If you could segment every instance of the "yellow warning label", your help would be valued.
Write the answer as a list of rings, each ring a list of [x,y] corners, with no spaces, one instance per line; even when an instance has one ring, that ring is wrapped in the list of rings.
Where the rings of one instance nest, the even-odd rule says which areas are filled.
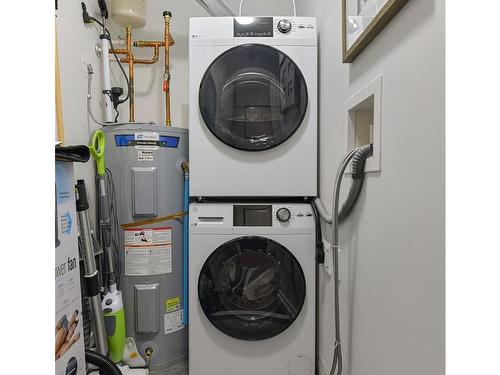
[[[172,312],[180,309],[181,307],[181,298],[179,297],[175,297],[165,300],[165,310],[168,314],[168,312]]]

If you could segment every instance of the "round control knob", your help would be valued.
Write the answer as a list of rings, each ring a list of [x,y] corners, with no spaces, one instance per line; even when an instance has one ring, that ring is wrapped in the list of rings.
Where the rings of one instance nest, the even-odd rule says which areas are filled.
[[[277,210],[276,214],[277,220],[283,223],[289,221],[291,217],[291,213],[289,209],[285,208],[281,208]]]
[[[292,24],[290,20],[286,19],[283,19],[279,21],[277,27],[280,32],[285,34],[291,31],[292,27]]]

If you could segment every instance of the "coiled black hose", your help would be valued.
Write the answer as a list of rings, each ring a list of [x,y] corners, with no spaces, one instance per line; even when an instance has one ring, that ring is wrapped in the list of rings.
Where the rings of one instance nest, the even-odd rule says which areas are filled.
[[[367,145],[359,148],[353,157],[352,162],[352,181],[346,201],[344,202],[338,215],[339,223],[343,222],[347,217],[351,211],[355,204],[359,196],[363,184],[365,172],[364,171],[366,160],[369,157],[373,154],[373,145]]]
[[[85,359],[88,364],[91,364],[99,368],[100,374],[105,375],[122,375],[121,371],[114,362],[107,357],[100,354],[94,351],[89,350],[85,350]]]

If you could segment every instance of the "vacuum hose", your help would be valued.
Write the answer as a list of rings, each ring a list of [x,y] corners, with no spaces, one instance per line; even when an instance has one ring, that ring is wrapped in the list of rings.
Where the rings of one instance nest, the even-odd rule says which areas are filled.
[[[97,367],[101,370],[103,375],[122,375],[121,371],[114,362],[107,357],[100,354],[94,351],[89,350],[85,350],[85,358],[86,362],[93,365]]]

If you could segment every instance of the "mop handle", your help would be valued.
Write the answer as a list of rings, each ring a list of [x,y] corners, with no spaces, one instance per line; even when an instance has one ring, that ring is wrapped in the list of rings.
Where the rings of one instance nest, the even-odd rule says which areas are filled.
[[[95,159],[97,167],[97,174],[104,177],[106,168],[105,167],[104,153],[105,149],[105,136],[102,130],[95,130],[92,135],[89,146],[89,150],[93,158]]]

